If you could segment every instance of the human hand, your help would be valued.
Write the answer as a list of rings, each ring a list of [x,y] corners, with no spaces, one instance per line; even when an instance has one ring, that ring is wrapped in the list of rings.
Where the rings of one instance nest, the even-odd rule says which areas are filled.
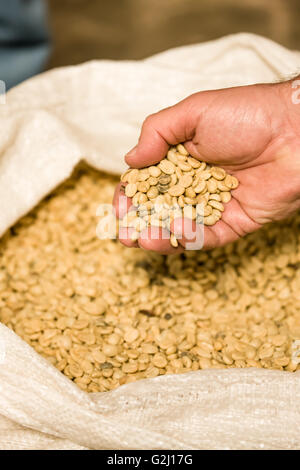
[[[226,206],[221,219],[213,227],[204,227],[204,248],[211,248],[221,246],[258,229],[265,223],[285,218],[300,207],[300,113],[291,100],[289,82],[278,84],[263,84],[202,92],[192,95],[175,105],[150,116],[144,122],[138,144],[126,157],[127,164],[135,169],[152,165],[164,158],[170,146],[183,142],[185,147],[192,156],[214,165],[219,165],[238,178],[240,186],[232,192],[233,198]],[[126,231],[120,230],[119,237],[121,242],[127,246],[148,249],[164,253],[173,253],[182,251],[191,237],[186,231],[182,233],[182,221],[177,219],[171,225],[171,231],[177,236],[180,245],[177,249],[171,247],[169,240],[163,236],[152,238],[149,229],[142,231],[138,242],[131,241]],[[121,191],[118,184],[114,200],[117,216],[122,218],[132,203]],[[189,230],[188,225],[184,225],[185,230]]]

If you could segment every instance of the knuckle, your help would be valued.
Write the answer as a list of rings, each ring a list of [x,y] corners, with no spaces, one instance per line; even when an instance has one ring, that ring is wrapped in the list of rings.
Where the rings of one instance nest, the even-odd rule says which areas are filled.
[[[145,119],[143,123],[143,126],[142,126],[144,129],[150,127],[152,127],[155,120],[156,114],[154,113],[149,115],[145,118]]]

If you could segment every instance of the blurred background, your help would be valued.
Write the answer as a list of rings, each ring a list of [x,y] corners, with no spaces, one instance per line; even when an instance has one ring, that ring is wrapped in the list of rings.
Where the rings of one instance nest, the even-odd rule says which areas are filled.
[[[211,40],[228,34],[240,32],[250,32],[263,35],[289,48],[300,49],[300,0],[244,0],[240,3],[236,0],[74,0],[49,0],[50,17],[54,44],[52,55],[48,66],[51,67],[77,63],[92,59],[140,59],[172,47]]]
[[[173,47],[206,41],[226,35],[239,32],[250,32],[263,35],[289,48],[300,49],[300,0],[244,0],[240,2],[235,0],[53,0],[0,0],[0,80],[6,83],[8,88],[45,69],[79,63],[93,59],[140,59]]]

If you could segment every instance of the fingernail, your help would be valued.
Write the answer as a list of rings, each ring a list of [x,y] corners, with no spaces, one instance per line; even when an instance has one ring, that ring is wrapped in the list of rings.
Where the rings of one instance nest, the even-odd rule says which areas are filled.
[[[136,145],[134,148],[129,151],[126,155],[126,157],[134,157],[136,153],[137,147]]]

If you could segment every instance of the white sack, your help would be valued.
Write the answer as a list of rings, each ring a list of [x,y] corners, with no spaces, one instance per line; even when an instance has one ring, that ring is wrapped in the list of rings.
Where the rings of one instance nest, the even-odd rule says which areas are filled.
[[[125,385],[112,392],[93,394],[83,392],[4,325],[0,324],[0,449],[152,449],[185,448],[208,449],[300,449],[300,372],[294,373],[252,369],[209,370],[159,377]],[[149,114],[174,103],[192,93],[200,90],[279,80],[299,70],[300,56],[264,38],[249,34],[237,34],[207,43],[174,49],[141,61],[96,61],[77,66],[53,70],[31,79],[10,91],[5,104],[0,105],[0,235],[41,200],[49,192],[70,175],[75,165],[82,159],[97,168],[114,173],[124,170],[123,156],[136,142],[143,119]]]

